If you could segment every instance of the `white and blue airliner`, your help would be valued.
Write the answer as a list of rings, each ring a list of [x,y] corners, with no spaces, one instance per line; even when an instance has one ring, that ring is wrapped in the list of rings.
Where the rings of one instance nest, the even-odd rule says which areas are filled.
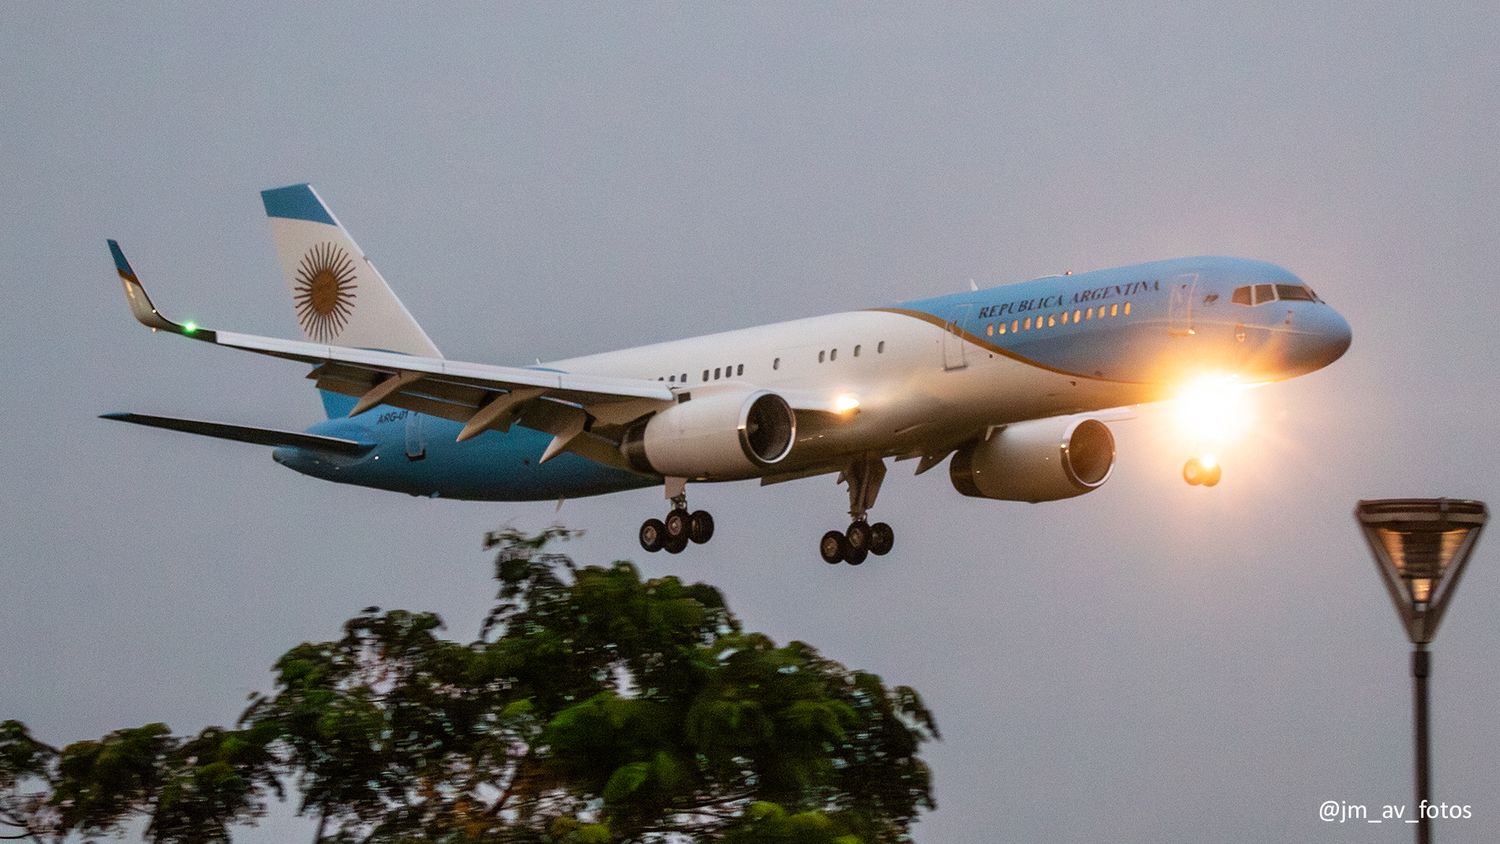
[[[687,483],[757,479],[764,484],[828,474],[848,485],[850,526],[824,534],[819,550],[825,561],[858,564],[893,547],[891,526],[867,521],[890,461],[915,460],[918,475],[949,460],[951,483],[963,495],[1009,501],[1046,502],[1089,493],[1109,479],[1115,458],[1114,438],[1106,424],[1139,404],[1169,399],[1185,384],[1206,376],[1256,384],[1292,378],[1325,367],[1346,352],[1352,338],[1348,323],[1295,275],[1268,262],[1220,257],[1191,257],[1046,278],[526,366],[502,366],[445,359],[310,185],[301,184],[264,191],[262,197],[304,339],[296,341],[218,331],[170,320],[155,307],[115,241],[108,244],[135,319],[154,330],[308,364],[328,417],[301,433],[127,412],[105,418],[274,447],[276,462],[317,478],[425,496],[497,501],[552,500],[663,486],[670,513],[640,526],[642,547],[676,553],[712,537],[713,518],[687,507]],[[1187,483],[1212,486],[1221,478],[1219,465],[1194,458],[1182,470]]]

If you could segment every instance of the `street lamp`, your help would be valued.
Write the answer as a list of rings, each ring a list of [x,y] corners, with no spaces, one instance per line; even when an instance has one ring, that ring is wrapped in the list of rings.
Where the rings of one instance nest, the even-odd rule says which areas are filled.
[[[1432,840],[1427,809],[1430,802],[1430,771],[1428,745],[1428,678],[1431,672],[1431,658],[1426,646],[1431,642],[1488,516],[1486,504],[1478,501],[1445,499],[1391,499],[1360,501],[1354,511],[1389,593],[1413,645],[1411,665],[1414,687],[1414,718],[1416,779],[1415,794],[1416,840],[1421,844]]]

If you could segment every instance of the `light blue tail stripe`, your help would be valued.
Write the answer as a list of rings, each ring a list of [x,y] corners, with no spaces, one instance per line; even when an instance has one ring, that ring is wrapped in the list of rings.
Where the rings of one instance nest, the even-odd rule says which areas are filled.
[[[337,225],[333,218],[307,184],[298,184],[261,192],[267,216],[303,220],[333,225]]]

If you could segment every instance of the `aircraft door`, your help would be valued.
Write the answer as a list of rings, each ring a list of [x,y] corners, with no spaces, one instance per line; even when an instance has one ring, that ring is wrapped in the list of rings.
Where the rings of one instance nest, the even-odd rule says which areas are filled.
[[[963,338],[963,325],[972,306],[968,303],[955,306],[945,327],[942,343],[943,368],[948,371],[967,367],[966,352],[967,341]]]
[[[405,433],[405,449],[407,458],[412,461],[420,460],[426,457],[425,441],[422,430],[421,414],[412,411],[407,414]]]
[[[1187,274],[1174,277],[1169,282],[1169,333],[1175,336],[1189,336],[1195,334],[1193,310],[1198,284],[1198,274]]]

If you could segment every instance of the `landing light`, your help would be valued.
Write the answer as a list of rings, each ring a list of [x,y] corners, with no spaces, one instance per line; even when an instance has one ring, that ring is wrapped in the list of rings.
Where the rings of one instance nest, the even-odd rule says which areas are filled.
[[[1248,386],[1234,376],[1211,375],[1197,378],[1186,384],[1179,392],[1174,403],[1174,413],[1181,431],[1200,447],[1211,444],[1224,444],[1242,436],[1254,421],[1254,411],[1248,395]],[[1206,454],[1199,458],[1208,467],[1217,462],[1215,455]]]
[[[837,397],[834,402],[834,407],[837,413],[846,414],[856,410],[860,407],[860,403],[856,396],[846,394]]]

